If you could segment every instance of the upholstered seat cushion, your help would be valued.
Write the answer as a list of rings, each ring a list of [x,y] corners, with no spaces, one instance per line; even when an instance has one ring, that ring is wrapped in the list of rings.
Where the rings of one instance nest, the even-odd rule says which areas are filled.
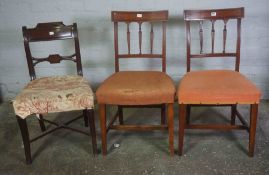
[[[166,73],[155,71],[122,71],[113,74],[103,82],[96,92],[97,100],[99,104],[105,104],[128,105],[145,105],[152,104],[173,103],[175,94],[175,87],[172,80]]]
[[[249,80],[243,75],[238,72],[229,70],[208,70],[204,71],[193,71],[186,74],[181,81],[178,88],[178,103],[181,104],[250,104],[259,103],[260,98],[261,94],[260,90]]]
[[[74,110],[89,109],[93,108],[94,104],[93,97],[93,93],[88,83],[88,81],[81,76],[73,75],[63,76],[47,77],[36,79],[32,81],[23,89],[21,93],[17,95],[13,103],[14,108],[16,115],[20,116],[21,118],[25,118],[31,114],[40,114],[56,112],[61,112]]]

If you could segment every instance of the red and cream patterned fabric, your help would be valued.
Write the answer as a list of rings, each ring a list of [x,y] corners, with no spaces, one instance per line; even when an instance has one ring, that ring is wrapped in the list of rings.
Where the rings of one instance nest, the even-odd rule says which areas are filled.
[[[21,93],[17,95],[13,103],[14,108],[16,115],[17,115],[24,119],[31,114],[41,114],[57,112],[71,111],[73,110],[92,109],[94,106],[94,96],[92,91],[89,85],[88,81],[81,76],[75,75],[70,75],[66,76],[62,76],[46,77],[37,79],[32,81],[23,89]]]

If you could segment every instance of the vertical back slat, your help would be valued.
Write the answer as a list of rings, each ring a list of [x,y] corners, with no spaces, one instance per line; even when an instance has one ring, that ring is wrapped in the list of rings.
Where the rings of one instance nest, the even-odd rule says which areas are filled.
[[[191,53],[190,50],[191,34],[190,33],[190,21],[186,21],[186,27],[187,41],[186,39],[187,44],[186,42],[187,48],[187,72],[190,72],[190,63],[191,65],[190,54]]]
[[[200,46],[200,53],[203,53],[203,21],[199,21],[199,32]]]
[[[115,72],[118,72],[119,70],[119,65],[118,50],[118,22],[114,22],[114,39],[115,53]]]
[[[162,29],[163,27],[162,36],[163,36],[162,39],[162,71],[165,72],[166,72],[166,27],[167,23],[166,22],[162,22]]]
[[[237,21],[237,37],[236,52],[236,61],[235,70],[239,72],[240,60],[240,53],[241,37],[241,18],[238,18]]]
[[[130,54],[130,35],[129,24],[131,23],[127,22],[127,40],[128,50],[128,54]]]
[[[223,37],[223,53],[227,52],[226,51],[226,44],[227,32],[227,28],[226,27],[228,20],[226,19],[222,21],[224,21]]]
[[[153,27],[153,23],[151,23],[151,27],[150,36],[150,52],[152,55],[153,51],[153,46],[154,34]]]
[[[139,54],[142,54],[141,50],[142,44],[142,32],[141,28],[142,22],[139,22]]]
[[[215,43],[214,45],[215,41],[215,30],[214,23],[215,25],[215,20],[211,20],[212,26],[211,33],[212,47],[212,51],[210,52],[214,53],[214,47]]]

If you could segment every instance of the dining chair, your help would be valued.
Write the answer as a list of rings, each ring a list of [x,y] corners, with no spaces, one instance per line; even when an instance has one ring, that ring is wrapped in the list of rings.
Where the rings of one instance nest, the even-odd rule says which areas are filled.
[[[22,27],[25,51],[27,60],[30,77],[30,81],[16,97],[13,103],[13,105],[21,133],[25,152],[26,161],[27,165],[32,163],[31,151],[30,144],[43,137],[51,133],[60,129],[66,129],[90,136],[92,137],[92,145],[94,154],[97,152],[96,147],[96,137],[94,119],[94,96],[88,81],[83,76],[77,26],[76,22],[72,25],[65,25],[61,22],[53,22],[51,23],[40,23],[34,28]],[[55,53],[43,58],[33,56],[33,49],[31,49],[31,43],[34,42],[44,43],[45,41],[55,41],[58,40],[69,40],[74,42],[73,47],[73,50],[66,48],[74,53],[72,55],[64,56]],[[54,64],[62,62],[63,60],[72,62],[76,64],[77,75],[62,75],[41,77],[37,78],[36,73],[36,65],[40,63],[47,62]],[[78,116],[60,124],[50,120],[46,117],[42,116],[45,114],[72,111],[76,111],[77,110],[83,110],[82,115]],[[30,138],[26,120],[26,119],[35,116],[38,118],[42,133],[40,135]],[[84,117],[85,126],[90,125],[90,132],[79,129],[69,126],[72,122]],[[50,129],[46,128],[44,122],[57,126]],[[46,42],[50,44],[52,42]]]
[[[114,36],[115,58],[115,73],[108,77],[99,87],[96,92],[97,100],[99,107],[100,122],[102,138],[102,151],[103,155],[107,155],[107,137],[108,131],[112,129],[119,130],[135,131],[162,130],[168,130],[169,134],[169,142],[170,154],[174,155],[173,136],[173,120],[174,116],[173,106],[175,94],[175,87],[171,78],[166,73],[166,26],[168,18],[168,11],[112,11],[111,14],[112,20],[114,24]],[[123,108],[160,108],[161,112],[161,120],[160,125],[140,124],[125,124],[123,115],[124,113]],[[128,60],[132,58],[135,59],[160,59],[162,66],[162,71],[123,71],[118,67],[120,66],[119,61]],[[138,33],[137,51],[135,53],[135,47],[130,40],[133,27],[132,29],[130,26],[132,22],[132,25],[137,25]],[[106,106],[111,105],[117,106],[117,111],[108,124],[106,121]],[[119,45],[119,40],[123,37],[119,37],[119,33],[126,36],[125,52],[120,50]],[[159,35],[161,38],[159,42],[161,46],[160,51],[154,51],[154,38]],[[142,41],[146,41],[141,36],[148,37],[148,51],[143,53]],[[126,25],[126,33],[119,29],[119,24]],[[142,31],[144,24],[148,32],[144,32]],[[119,124],[114,124],[117,118],[119,119]],[[167,115],[168,119],[168,125],[165,120]],[[155,27],[160,30],[155,31]]]
[[[261,94],[260,90],[249,80],[241,73],[239,72],[240,58],[241,30],[241,21],[244,16],[244,8],[231,8],[229,9],[194,10],[184,10],[184,18],[186,26],[187,60],[187,72],[182,79],[177,90],[179,109],[179,138],[178,143],[179,155],[182,155],[183,151],[183,147],[184,133],[185,129],[205,129],[228,130],[234,129],[241,130],[246,130],[249,134],[249,156],[254,156],[255,139],[258,105],[260,100]],[[192,124],[190,121],[191,108],[200,106],[225,106],[231,108],[231,119],[230,124]],[[215,57],[224,59],[235,58],[235,70],[199,70],[191,71],[191,62],[199,58],[203,59],[208,58],[214,59]],[[248,124],[239,112],[237,108],[237,104],[250,105],[250,124]],[[219,25],[223,26],[221,31],[222,37],[222,42],[217,42],[222,44],[221,51],[215,48],[215,37],[216,31],[215,25],[217,21]],[[209,33],[210,31],[210,42],[209,51],[204,52],[204,23],[210,24]],[[229,32],[234,33],[236,43],[234,44],[235,48],[231,52],[226,49],[227,36]],[[199,49],[198,53],[193,51],[195,49],[191,47],[192,42],[193,31],[197,31]],[[228,30],[227,26],[229,23],[234,24],[235,30]],[[198,30],[191,30],[191,27],[195,25],[196,22]],[[236,118],[238,118],[241,124],[236,124]],[[232,49],[232,45],[229,45],[228,49]]]

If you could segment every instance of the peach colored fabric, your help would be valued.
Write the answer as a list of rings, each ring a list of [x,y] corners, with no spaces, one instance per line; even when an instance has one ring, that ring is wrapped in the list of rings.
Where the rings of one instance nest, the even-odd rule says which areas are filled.
[[[113,74],[103,82],[96,92],[97,100],[99,104],[105,104],[128,105],[147,105],[152,104],[173,103],[175,94],[175,87],[172,80],[166,73],[154,71],[122,71]]]
[[[260,90],[249,80],[243,75],[238,72],[229,70],[208,70],[206,71],[193,71],[186,74],[181,81],[178,88],[178,103],[181,104],[250,104],[259,103],[261,95]]]
[[[21,93],[17,95],[13,103],[13,105],[16,115],[20,116],[21,118],[25,118],[31,114],[40,114],[56,112],[61,112],[74,110],[89,109],[93,108],[94,104],[94,100],[93,93],[89,85],[87,80],[80,76],[74,75],[67,76],[63,76],[47,77],[37,79],[32,81],[23,89]]]

